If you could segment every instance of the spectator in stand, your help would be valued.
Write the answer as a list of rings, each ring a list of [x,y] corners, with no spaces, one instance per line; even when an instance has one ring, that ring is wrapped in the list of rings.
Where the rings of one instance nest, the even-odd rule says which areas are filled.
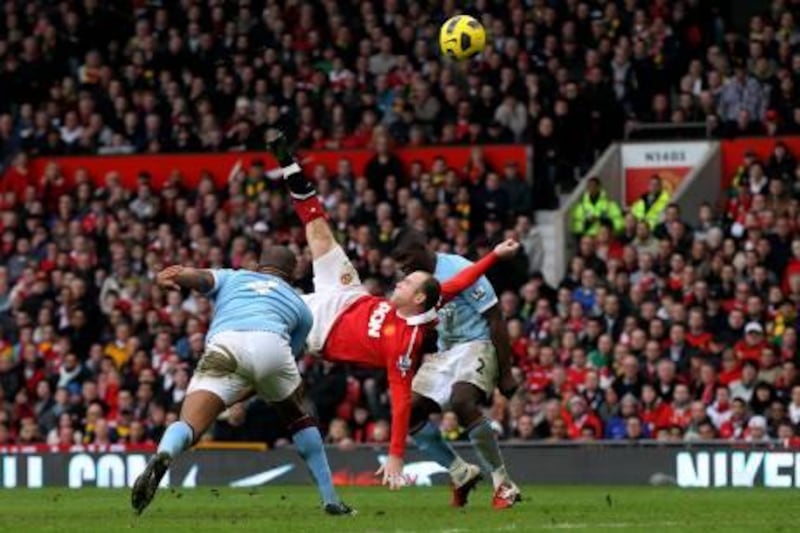
[[[524,104],[516,99],[515,94],[511,93],[506,95],[502,102],[495,111],[494,117],[494,121],[501,126],[510,130],[514,137],[514,142],[520,142],[527,127],[528,114]]]
[[[609,418],[606,422],[604,434],[604,437],[608,439],[617,440],[628,438],[628,429],[627,425],[629,419],[636,416],[638,412],[638,401],[634,395],[630,394],[626,394],[622,399],[620,403],[620,410],[618,414]]]
[[[588,179],[586,189],[574,209],[572,216],[572,230],[574,234],[581,236],[585,235],[593,237],[597,235],[602,223],[609,223],[613,229],[614,233],[620,234],[624,227],[624,220],[622,212],[617,203],[608,197],[607,193],[602,187],[599,179],[593,176]]]
[[[748,442],[763,442],[768,440],[769,436],[767,432],[767,420],[762,416],[758,415],[750,418],[748,422],[747,427],[743,434],[744,440]]]
[[[741,378],[735,381],[730,385],[732,398],[739,398],[749,403],[753,396],[757,382],[758,370],[757,363],[751,360],[745,360],[741,365],[742,367]]]
[[[636,416],[631,416],[626,419],[626,427],[625,438],[628,440],[640,440],[649,438],[650,436],[647,431],[640,418]]]
[[[651,230],[654,229],[661,219],[662,214],[670,201],[671,193],[664,188],[662,177],[655,175],[650,178],[648,185],[648,191],[635,201],[631,207],[631,212],[638,222],[646,222]]]
[[[603,434],[602,428],[602,424],[595,414],[590,411],[584,398],[577,395],[571,398],[568,402],[568,408],[563,412],[562,416],[567,428],[567,433],[570,439],[576,439],[582,436],[583,429],[587,428],[591,430],[593,435],[598,436]]]
[[[741,112],[745,111],[750,119],[758,121],[763,120],[767,107],[767,100],[764,89],[759,81],[749,74],[746,66],[741,63],[735,63],[733,70],[734,76],[725,83],[721,89],[719,96],[719,106],[718,113],[723,122],[734,123],[741,119]]]
[[[757,322],[748,322],[744,329],[745,334],[744,339],[740,340],[734,347],[734,352],[737,358],[740,362],[749,361],[760,362],[762,357],[763,351],[767,348],[767,344],[764,338],[764,328]]]
[[[545,259],[544,257],[545,253],[543,239],[539,229],[531,221],[531,217],[526,215],[519,215],[514,230],[521,244],[527,260],[528,266],[527,273],[532,276],[537,275],[541,276],[541,272],[543,268]]]
[[[532,212],[532,191],[531,186],[527,177],[521,174],[519,164],[515,161],[508,161],[504,166],[502,179],[500,186],[508,199],[508,205],[509,209],[514,216],[524,216],[529,217]]]
[[[372,159],[368,161],[365,172],[370,188],[378,194],[379,198],[384,199],[386,195],[385,186],[386,181],[392,178],[399,184],[403,184],[405,180],[402,164],[398,157],[392,153],[389,148],[389,138],[384,135],[379,135],[376,140],[376,152]]]

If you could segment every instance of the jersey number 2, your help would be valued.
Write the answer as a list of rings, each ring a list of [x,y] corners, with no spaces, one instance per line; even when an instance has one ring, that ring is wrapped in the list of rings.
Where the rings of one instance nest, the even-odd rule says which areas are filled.
[[[478,362],[478,366],[476,370],[479,374],[483,375],[483,372],[486,364],[484,359],[479,359]]]

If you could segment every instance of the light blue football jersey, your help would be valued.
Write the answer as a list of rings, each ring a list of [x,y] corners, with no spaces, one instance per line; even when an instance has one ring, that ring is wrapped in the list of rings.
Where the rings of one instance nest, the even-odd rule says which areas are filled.
[[[447,350],[455,345],[466,342],[481,340],[490,340],[490,329],[487,320],[481,315],[499,301],[491,284],[484,275],[478,281],[439,310],[439,324],[437,328],[439,346],[439,350]],[[438,253],[434,275],[440,283],[449,280],[462,270],[473,263],[458,255]]]
[[[295,355],[300,353],[313,324],[312,314],[305,303],[289,284],[276,276],[245,270],[218,269],[209,271],[214,275],[215,285],[209,294],[215,302],[215,310],[210,329],[206,338],[211,339],[215,334],[226,331],[267,331],[283,336],[290,344]]]

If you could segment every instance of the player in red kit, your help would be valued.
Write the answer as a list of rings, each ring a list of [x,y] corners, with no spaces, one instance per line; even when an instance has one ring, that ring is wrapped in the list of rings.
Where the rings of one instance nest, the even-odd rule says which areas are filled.
[[[325,360],[386,369],[392,406],[392,432],[388,459],[378,472],[392,489],[399,488],[404,482],[402,471],[411,410],[411,382],[426,346],[432,347],[439,303],[445,303],[476,282],[497,259],[514,256],[519,244],[511,240],[498,245],[494,251],[441,286],[431,274],[420,271],[411,273],[397,283],[390,298],[371,296],[361,282],[356,270],[333,235],[315,189],[308,181],[288,148],[284,134],[278,134],[267,144],[282,168],[297,214],[304,224],[309,248],[312,254],[315,292],[304,297],[314,317],[314,324],[308,338],[309,351],[321,354]]]

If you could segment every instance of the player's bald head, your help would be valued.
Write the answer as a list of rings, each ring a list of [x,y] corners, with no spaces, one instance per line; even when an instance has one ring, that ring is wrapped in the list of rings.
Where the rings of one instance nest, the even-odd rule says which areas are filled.
[[[295,255],[287,246],[268,246],[262,251],[259,263],[259,269],[270,271],[288,280],[291,280],[297,264],[297,260]]]

